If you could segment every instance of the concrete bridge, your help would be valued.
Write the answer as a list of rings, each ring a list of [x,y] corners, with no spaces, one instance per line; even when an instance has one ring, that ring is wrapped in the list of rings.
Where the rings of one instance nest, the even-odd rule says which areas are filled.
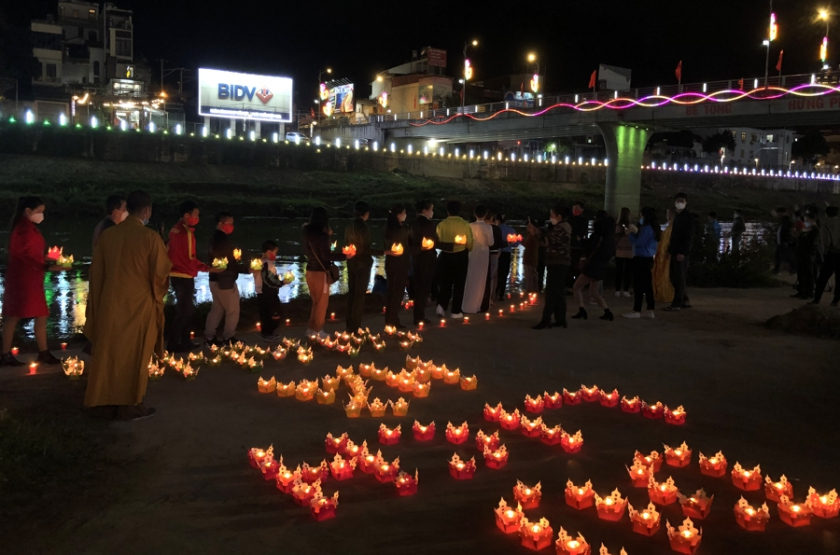
[[[527,103],[511,101],[397,114],[374,115],[367,125],[320,129],[323,140],[339,136],[349,139],[356,137],[374,138],[384,145],[393,141],[401,143],[435,141],[457,143],[470,143],[570,136],[599,133],[604,137],[609,163],[607,171],[605,209],[614,214],[620,206],[639,207],[642,157],[649,138],[654,132],[679,129],[728,127],[783,128],[840,124],[840,86],[814,74],[773,78],[765,88],[754,78],[745,91],[738,80],[632,90],[624,93],[587,93],[538,98]]]

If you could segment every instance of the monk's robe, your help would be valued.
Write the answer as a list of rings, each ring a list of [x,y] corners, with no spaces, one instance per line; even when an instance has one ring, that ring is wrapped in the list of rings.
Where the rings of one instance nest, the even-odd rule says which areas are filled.
[[[124,222],[103,232],[95,249],[90,270],[90,287],[86,312],[85,335],[92,344],[93,354],[84,405],[89,407],[107,405],[135,405],[143,401],[148,379],[148,368],[153,354],[163,355],[164,297],[168,289],[168,277],[171,267],[164,243],[158,234],[144,226],[138,218],[129,216]]]

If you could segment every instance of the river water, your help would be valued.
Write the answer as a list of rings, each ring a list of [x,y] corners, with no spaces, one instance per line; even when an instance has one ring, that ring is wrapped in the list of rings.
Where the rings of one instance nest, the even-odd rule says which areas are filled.
[[[83,330],[88,291],[88,274],[92,248],[92,232],[99,220],[93,219],[66,220],[53,219],[48,212],[40,228],[48,246],[63,246],[65,254],[72,254],[76,262],[72,270],[47,274],[45,278],[45,290],[50,313],[47,332],[51,338],[66,338]],[[309,293],[305,279],[305,263],[302,258],[302,226],[306,223],[306,219],[272,218],[240,218],[235,221],[235,230],[231,237],[233,243],[243,251],[243,261],[261,256],[260,247],[265,240],[272,239],[279,244],[277,268],[280,273],[291,272],[295,277],[294,283],[280,289],[280,298],[284,303],[301,296],[308,297]],[[197,225],[196,236],[199,258],[206,261],[209,242],[214,226],[209,217]],[[200,273],[196,280],[196,302],[211,302],[207,273]],[[521,247],[513,253],[511,283],[515,286],[525,281],[520,262]],[[249,274],[238,277],[237,285],[243,298],[255,295],[253,276]],[[384,221],[370,220],[374,248],[383,248]],[[333,218],[330,223],[339,246],[343,243],[344,228],[351,220]],[[384,275],[384,257],[375,257],[368,289],[372,288],[376,274]],[[347,293],[347,274],[342,270],[340,280],[331,286],[331,294]],[[0,231],[0,254],[5,260],[8,241],[8,228]],[[24,334],[33,339],[33,322],[25,323]],[[0,299],[5,284],[0,276]],[[173,222],[167,222],[167,232]],[[166,302],[173,302],[170,295]],[[343,270],[344,262],[338,264]]]

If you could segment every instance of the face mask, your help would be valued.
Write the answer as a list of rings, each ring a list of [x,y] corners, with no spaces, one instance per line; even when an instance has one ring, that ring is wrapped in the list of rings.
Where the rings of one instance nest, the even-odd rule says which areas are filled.
[[[573,208],[573,213],[575,216],[579,216],[582,214],[583,210],[580,208]]]
[[[685,209],[687,205],[686,202],[677,202],[676,204],[675,202],[675,207],[679,210],[683,210]]]
[[[560,221],[558,218],[550,218],[550,221],[552,225],[556,225],[561,222]]]
[[[124,221],[127,217],[128,216],[128,212],[126,211],[121,211],[119,216],[118,219],[118,223],[120,223]]]
[[[220,230],[229,235],[230,233],[231,235],[234,230],[234,225],[232,224],[223,224],[220,226]]]
[[[44,213],[42,212],[38,212],[40,213],[32,213],[29,217],[30,221],[36,224],[39,224],[43,222],[44,218]]]
[[[198,217],[188,216],[185,221],[187,225],[191,227],[195,227],[199,222],[199,218]]]
[[[640,217],[639,222],[639,224],[640,226],[644,224],[644,217]]]

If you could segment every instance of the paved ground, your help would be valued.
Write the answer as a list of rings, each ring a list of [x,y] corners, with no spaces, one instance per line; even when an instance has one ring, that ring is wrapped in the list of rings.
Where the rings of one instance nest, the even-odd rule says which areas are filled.
[[[647,505],[645,490],[631,488],[625,469],[636,449],[647,451],[686,441],[694,451],[693,465],[685,469],[662,469],[659,480],[672,475],[683,493],[702,487],[716,496],[711,516],[705,521],[701,554],[824,554],[840,552],[840,520],[815,520],[810,528],[792,529],[780,522],[774,506],[767,533],[749,534],[736,526],[731,511],[740,494],[727,479],[704,478],[696,468],[697,453],[723,451],[731,463],[760,467],[776,480],[783,472],[793,483],[798,501],[812,484],[821,492],[840,486],[835,410],[840,392],[837,342],[783,334],[763,329],[761,321],[795,307],[786,289],[744,290],[692,290],[695,309],[678,314],[658,314],[657,320],[571,321],[568,330],[530,330],[537,311],[425,331],[426,342],[413,352],[479,377],[479,389],[468,393],[435,381],[429,399],[413,400],[407,419],[385,418],[387,425],[403,424],[404,438],[399,445],[382,448],[387,459],[400,456],[404,470],[420,470],[419,494],[404,499],[366,474],[342,483],[327,481],[325,493],[341,490],[337,519],[318,523],[246,464],[246,449],[272,443],[288,464],[323,460],[325,434],[347,432],[357,444],[366,438],[375,450],[378,419],[346,420],[339,405],[327,407],[256,393],[255,376],[227,367],[203,369],[196,382],[186,383],[171,374],[151,386],[146,400],[160,412],[149,421],[111,425],[116,440],[107,453],[110,463],[103,473],[103,484],[64,502],[48,526],[19,526],[10,553],[297,553],[526,553],[514,536],[506,536],[494,527],[493,510],[502,495],[510,501],[515,479],[543,483],[543,504],[527,516],[548,518],[556,531],[582,532],[596,551],[603,541],[614,555],[624,545],[630,555],[670,554],[664,528],[651,539],[632,533],[627,518],[615,524],[597,520],[593,509],[581,512],[564,505],[563,490],[567,478],[579,483],[590,478],[601,495],[618,487],[634,506]],[[521,407],[524,395],[577,387],[584,382],[688,409],[688,424],[678,427],[590,404],[545,413],[547,423],[584,432],[583,452],[572,456],[504,429],[501,434],[511,453],[508,467],[494,472],[480,463],[473,482],[456,481],[448,476],[446,461],[455,451],[468,458],[477,454],[472,439],[462,447],[446,443],[440,430],[449,422],[469,421],[471,432],[497,429],[480,416],[485,401]],[[19,378],[0,375],[0,406],[22,407],[57,388],[70,388],[61,375]],[[349,359],[317,352],[315,362],[305,369],[294,360],[268,364],[263,374],[287,380],[322,376]],[[408,432],[415,418],[424,423],[434,419],[440,432],[432,443],[416,443]],[[399,369],[405,355],[392,347],[380,356],[365,349],[360,360]],[[661,511],[674,524],[683,520],[677,505]],[[393,399],[396,391],[377,383],[373,395]],[[629,299],[618,300],[616,314],[629,308]],[[764,495],[757,491],[746,497],[760,505]],[[68,393],[82,401],[81,387]],[[380,326],[379,318],[369,318],[369,326]]]

